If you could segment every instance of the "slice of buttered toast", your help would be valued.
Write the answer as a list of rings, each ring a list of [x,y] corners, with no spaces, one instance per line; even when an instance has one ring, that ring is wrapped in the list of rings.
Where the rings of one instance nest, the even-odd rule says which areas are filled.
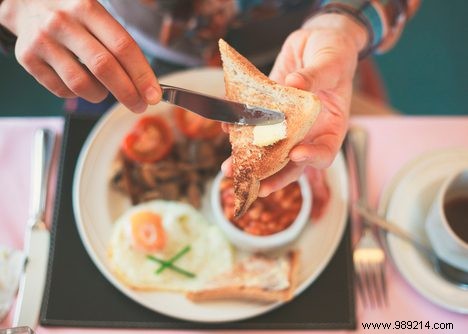
[[[186,295],[191,301],[200,302],[214,300],[219,300],[236,299],[266,302],[287,301],[293,298],[295,289],[297,285],[297,277],[299,262],[299,256],[298,252],[292,250],[280,256],[273,257],[269,257],[265,255],[257,254],[252,255],[238,262],[231,271],[217,276],[202,289],[188,292]]]
[[[279,125],[257,126],[230,125],[229,131],[232,148],[233,179],[235,198],[235,217],[241,216],[258,196],[260,181],[274,174],[286,165],[289,160],[289,153],[294,146],[302,140],[313,124],[320,110],[320,103],[317,97],[311,93],[291,87],[282,86],[269,79],[252,64],[224,41],[220,39],[219,46],[223,64],[226,98],[238,102],[279,111],[285,113],[285,122]]]

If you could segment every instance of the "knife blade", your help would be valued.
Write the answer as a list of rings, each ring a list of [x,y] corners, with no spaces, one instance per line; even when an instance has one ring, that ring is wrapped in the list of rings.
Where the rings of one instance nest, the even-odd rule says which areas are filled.
[[[15,311],[13,321],[13,326],[28,326],[35,329],[37,323],[42,300],[45,283],[49,252],[50,234],[44,221],[47,189],[51,162],[55,139],[54,133],[46,129],[40,129],[35,133],[31,169],[31,194],[30,214],[25,235],[24,246],[24,251],[26,255],[25,267],[21,278]]]
[[[206,95],[193,91],[160,83],[162,90],[162,100],[181,107],[187,110],[195,113],[201,116],[212,120],[243,125],[269,125],[283,122],[285,117],[282,112],[235,102]]]

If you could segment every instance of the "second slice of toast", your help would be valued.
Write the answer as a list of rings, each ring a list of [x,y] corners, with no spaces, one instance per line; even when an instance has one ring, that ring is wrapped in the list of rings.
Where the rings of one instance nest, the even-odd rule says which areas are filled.
[[[299,267],[299,252],[293,250],[275,257],[270,257],[259,254],[252,255],[236,263],[230,272],[224,273],[214,278],[201,289],[189,292],[185,295],[191,300],[197,302],[232,299],[247,300],[266,302],[288,301],[292,299],[297,286],[297,278]]]

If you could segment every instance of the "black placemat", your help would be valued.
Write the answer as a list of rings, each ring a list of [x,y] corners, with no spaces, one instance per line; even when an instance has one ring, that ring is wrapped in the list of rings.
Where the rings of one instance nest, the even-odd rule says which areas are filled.
[[[93,117],[74,114],[66,116],[58,181],[54,218],[52,229],[50,257],[48,275],[41,314],[41,324],[51,326],[126,328],[202,329],[355,329],[354,295],[352,277],[352,258],[349,225],[337,251],[330,263],[317,280],[305,291],[292,301],[266,314],[242,321],[217,324],[198,323],[178,320],[149,310],[130,299],[114,288],[98,270],[88,255],[80,239],[75,222],[72,205],[72,184],[76,162],[82,146],[97,119]]]

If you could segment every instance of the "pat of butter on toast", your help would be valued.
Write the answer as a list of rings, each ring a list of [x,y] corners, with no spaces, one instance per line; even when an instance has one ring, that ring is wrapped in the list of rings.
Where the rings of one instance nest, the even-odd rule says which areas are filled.
[[[254,127],[253,132],[253,144],[257,146],[268,146],[273,144],[287,137],[287,128],[286,121],[276,124],[268,125],[258,125]]]

